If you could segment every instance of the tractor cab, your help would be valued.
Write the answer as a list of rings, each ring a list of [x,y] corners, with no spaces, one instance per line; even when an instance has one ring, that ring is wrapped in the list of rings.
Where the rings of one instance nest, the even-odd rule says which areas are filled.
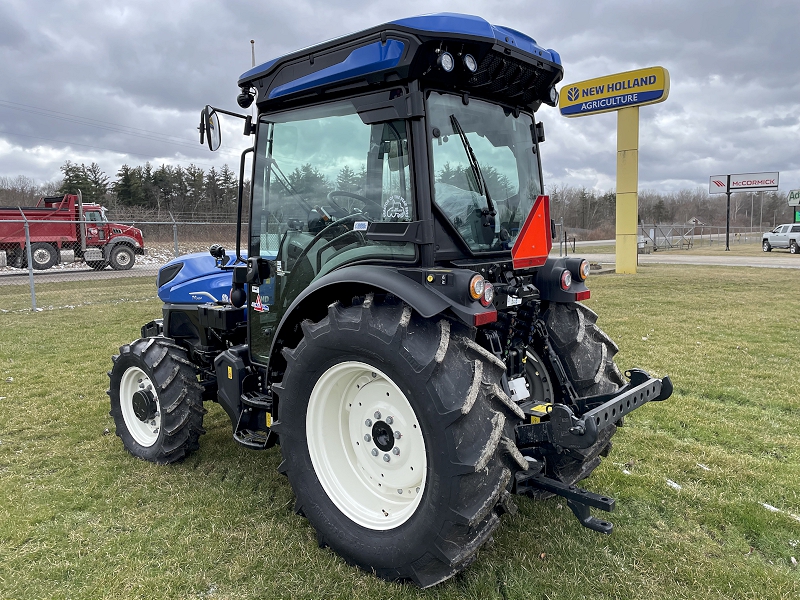
[[[457,294],[437,289],[453,300],[464,296],[469,284],[457,273],[427,281],[431,269],[470,267],[470,275],[509,261],[526,220],[539,199],[538,242],[523,249],[537,258],[526,266],[543,266],[551,245],[549,213],[544,205],[539,146],[545,130],[534,114],[543,103],[554,107],[558,97],[555,87],[563,73],[559,55],[522,33],[468,15],[440,14],[403,19],[295,52],[251,69],[239,78],[238,104],[245,109],[256,103],[257,117],[243,116],[246,134],[254,134],[252,180],[249,233],[246,243],[251,262],[268,264],[249,268],[252,274],[269,272],[273,277],[251,280],[249,304],[258,306],[251,323],[251,350],[257,359],[268,361],[274,334],[291,304],[306,290],[334,272],[356,265],[380,265],[402,270],[415,282],[447,288],[462,285]],[[235,114],[208,107],[201,113],[201,133],[213,151],[222,143],[218,113]],[[490,304],[460,299],[466,319],[493,310]],[[576,276],[576,291],[587,291]]]

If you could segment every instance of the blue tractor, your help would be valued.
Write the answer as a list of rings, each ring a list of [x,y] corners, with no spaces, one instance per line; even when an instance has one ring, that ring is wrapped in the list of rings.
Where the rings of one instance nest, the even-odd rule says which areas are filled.
[[[612,361],[618,347],[596,325],[597,315],[579,301],[588,298],[589,263],[578,258],[550,258],[554,229],[542,183],[541,146],[546,136],[536,113],[542,105],[555,106],[563,71],[558,53],[515,30],[468,15],[440,14],[402,19],[288,54],[247,71],[238,80],[240,108],[256,107],[255,116],[207,107],[201,112],[200,136],[213,152],[221,145],[220,114],[241,119],[248,146],[242,154],[240,181],[244,181],[246,156],[252,155],[249,223],[242,243],[242,189],[235,251],[213,246],[208,256],[182,257],[161,269],[158,282],[164,317],[142,327],[142,338],[122,347],[110,373],[111,413],[125,448],[135,456],[158,463],[177,462],[196,449],[203,430],[204,402],[218,402],[230,416],[234,440],[251,449],[265,449],[280,443],[281,466],[297,497],[296,509],[317,531],[318,539],[351,563],[389,580],[410,580],[425,588],[447,579],[470,564],[507,512],[515,511],[514,494],[563,497],[584,526],[609,534],[613,525],[590,514],[590,508],[612,510],[614,500],[576,487],[611,449],[611,438],[624,415],[650,401],[667,399],[672,384],[635,369],[623,375]]]

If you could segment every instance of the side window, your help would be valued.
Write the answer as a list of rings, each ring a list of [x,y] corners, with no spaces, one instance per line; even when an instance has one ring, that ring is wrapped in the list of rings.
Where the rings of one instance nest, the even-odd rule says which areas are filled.
[[[375,221],[406,222],[415,220],[408,155],[408,139],[405,121],[400,120],[372,125],[365,125],[348,100],[319,107],[311,107],[269,117],[271,122],[260,122],[251,213],[250,254],[281,261],[282,268],[308,281],[342,264],[371,258],[409,260],[414,258],[416,250],[412,243],[371,241],[365,236],[370,223]]]
[[[793,233],[800,233],[800,225],[795,225],[797,226],[792,226],[791,231]]]
[[[788,225],[781,227],[781,233],[788,233],[789,229],[789,227]]]

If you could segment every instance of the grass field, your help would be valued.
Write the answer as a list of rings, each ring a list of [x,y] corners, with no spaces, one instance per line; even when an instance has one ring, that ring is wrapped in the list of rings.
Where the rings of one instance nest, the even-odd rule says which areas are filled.
[[[618,498],[614,533],[607,537],[582,528],[562,501],[518,499],[519,513],[505,520],[493,542],[465,572],[430,591],[382,581],[347,565],[329,550],[319,549],[309,523],[293,513],[293,495],[286,479],[277,474],[279,448],[256,454],[231,441],[229,420],[217,405],[210,404],[200,451],[178,466],[160,467],[131,458],[115,435],[108,411],[106,372],[119,345],[138,337],[139,327],[161,311],[151,279],[93,282],[92,303],[71,301],[86,291],[72,283],[36,292],[53,311],[0,313],[0,598],[442,598],[602,598],[771,599],[800,597],[800,571],[791,558],[800,559],[800,403],[797,370],[800,272],[782,272],[779,281],[763,270],[646,264],[635,277],[612,274],[590,280],[593,297],[586,303],[600,315],[600,325],[618,342],[620,367],[639,366],[673,378],[676,393],[665,403],[648,405],[632,414],[614,439],[615,449],[584,487]],[[25,309],[25,290],[0,289],[4,302],[17,292]]]

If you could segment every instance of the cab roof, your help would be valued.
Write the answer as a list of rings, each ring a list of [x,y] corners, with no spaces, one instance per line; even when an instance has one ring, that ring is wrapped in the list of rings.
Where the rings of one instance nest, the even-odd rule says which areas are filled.
[[[480,62],[490,50],[530,67],[550,73],[546,80],[537,82],[537,87],[544,89],[559,81],[563,72],[560,56],[555,50],[542,48],[533,38],[511,28],[492,24],[480,17],[453,13],[440,13],[400,19],[299,50],[266,62],[240,75],[238,86],[244,90],[256,88],[259,104],[331,89],[363,81],[367,83],[399,82],[425,75],[432,53],[446,50],[454,55],[465,52],[472,53]],[[547,93],[537,92],[547,103]]]

